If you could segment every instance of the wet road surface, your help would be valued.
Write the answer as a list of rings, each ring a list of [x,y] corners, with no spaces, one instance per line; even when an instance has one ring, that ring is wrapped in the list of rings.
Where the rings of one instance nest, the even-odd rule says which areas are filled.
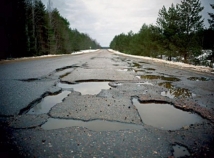
[[[57,57],[21,60],[5,62],[0,62],[0,120],[1,124],[0,151],[0,157],[8,156],[33,157],[144,157],[180,157],[184,156],[193,157],[210,157],[214,156],[213,150],[214,144],[214,75],[211,73],[205,73],[191,70],[184,68],[114,54],[106,50],[100,50],[96,52],[79,55],[66,55]]]

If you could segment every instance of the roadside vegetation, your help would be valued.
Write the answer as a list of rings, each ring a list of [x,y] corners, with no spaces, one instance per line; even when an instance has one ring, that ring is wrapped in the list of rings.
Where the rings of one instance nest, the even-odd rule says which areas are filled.
[[[68,20],[61,16],[59,12],[56,8],[52,8],[51,1],[49,0],[49,2],[46,9],[43,3],[39,0],[14,0],[10,1],[6,0],[1,0],[1,12],[0,16],[1,20],[0,33],[0,39],[1,43],[0,52],[0,59],[34,56],[52,54],[65,54],[80,50],[100,48],[100,45],[88,35],[84,33],[80,33],[77,29],[70,29]]]
[[[199,0],[182,0],[180,4],[172,5],[168,9],[164,6],[160,10],[156,21],[156,25],[151,25],[143,24],[143,25],[138,33],[134,33],[131,31],[126,34],[123,33],[114,37],[110,44],[110,48],[124,53],[136,55],[147,56],[152,57],[165,58],[168,60],[182,61],[186,63],[196,64],[201,64],[213,67],[214,59],[214,13],[208,13],[210,17],[208,21],[210,25],[209,28],[204,28],[204,21],[201,15],[201,11],[205,8],[201,4]],[[203,62],[200,60],[203,53],[206,53],[203,55]],[[210,5],[214,11],[214,4],[210,4]],[[201,51],[203,50],[211,50],[209,51]]]

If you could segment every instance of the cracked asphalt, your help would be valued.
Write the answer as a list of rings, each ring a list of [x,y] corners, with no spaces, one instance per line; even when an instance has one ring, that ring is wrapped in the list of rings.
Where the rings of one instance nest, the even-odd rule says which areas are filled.
[[[0,157],[101,157],[173,157],[173,146],[178,145],[184,147],[189,153],[188,157],[214,157],[214,85],[214,74],[196,71],[176,66],[118,55],[106,50],[99,50],[92,53],[77,55],[66,55],[55,57],[36,59],[29,59],[10,61],[0,61],[0,115]],[[133,97],[138,99],[139,103],[167,103],[181,110],[196,114],[201,117],[202,123],[193,123],[179,128],[175,130],[167,130],[147,124],[141,117],[139,111],[132,101]],[[130,129],[98,131],[77,125],[54,129],[44,129],[43,127],[51,118],[61,120],[83,121],[85,123],[89,123],[95,121],[102,121],[105,127],[105,122],[126,125],[136,125],[138,129],[130,128]],[[88,94],[82,94],[73,88],[61,88],[57,86],[60,83],[69,85],[76,84],[83,82],[105,82],[109,82],[110,89],[103,89],[100,86],[100,92],[94,95]],[[40,114],[28,114],[28,111],[35,107],[44,100],[45,97],[57,95],[66,90],[71,92],[68,96],[59,101],[54,105],[50,105],[50,111]],[[150,118],[155,118],[152,114]]]

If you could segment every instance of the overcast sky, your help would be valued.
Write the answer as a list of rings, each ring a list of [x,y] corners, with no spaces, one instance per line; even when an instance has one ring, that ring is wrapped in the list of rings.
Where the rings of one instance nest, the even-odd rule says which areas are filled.
[[[143,23],[150,24],[156,24],[156,20],[158,15],[158,11],[165,5],[167,9],[172,3],[176,4],[181,2],[181,0],[51,0],[53,4],[53,8],[57,8],[62,16],[66,18],[70,22],[70,26],[72,29],[75,28],[81,32],[86,33],[92,38],[98,40],[96,41],[102,45],[100,46],[108,46],[115,35],[122,33],[126,33],[131,30],[135,33],[139,31]],[[207,18],[208,18],[207,12],[213,12],[209,4],[214,4],[213,0],[201,0],[203,6],[205,7],[203,11],[203,15],[205,19],[205,26],[209,27],[208,26]],[[46,6],[49,0],[41,0]]]

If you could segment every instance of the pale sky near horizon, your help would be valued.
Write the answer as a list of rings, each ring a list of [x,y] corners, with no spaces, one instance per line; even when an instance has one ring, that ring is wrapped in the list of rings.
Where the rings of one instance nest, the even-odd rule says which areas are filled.
[[[138,32],[144,23],[149,24],[156,24],[156,20],[158,16],[158,12],[164,5],[167,9],[172,3],[176,4],[181,2],[181,0],[51,0],[53,4],[52,8],[57,8],[62,16],[66,18],[69,22],[72,29],[76,28],[79,32],[87,33],[91,38],[96,40],[102,46],[109,46],[110,43],[114,36],[123,33],[127,33],[132,30],[135,34]],[[205,26],[207,27],[209,26],[207,20],[209,17],[207,13],[213,11],[210,6],[210,4],[214,4],[214,0],[201,0],[201,2],[204,7],[202,14],[204,19]],[[41,0],[46,6],[49,0]]]

